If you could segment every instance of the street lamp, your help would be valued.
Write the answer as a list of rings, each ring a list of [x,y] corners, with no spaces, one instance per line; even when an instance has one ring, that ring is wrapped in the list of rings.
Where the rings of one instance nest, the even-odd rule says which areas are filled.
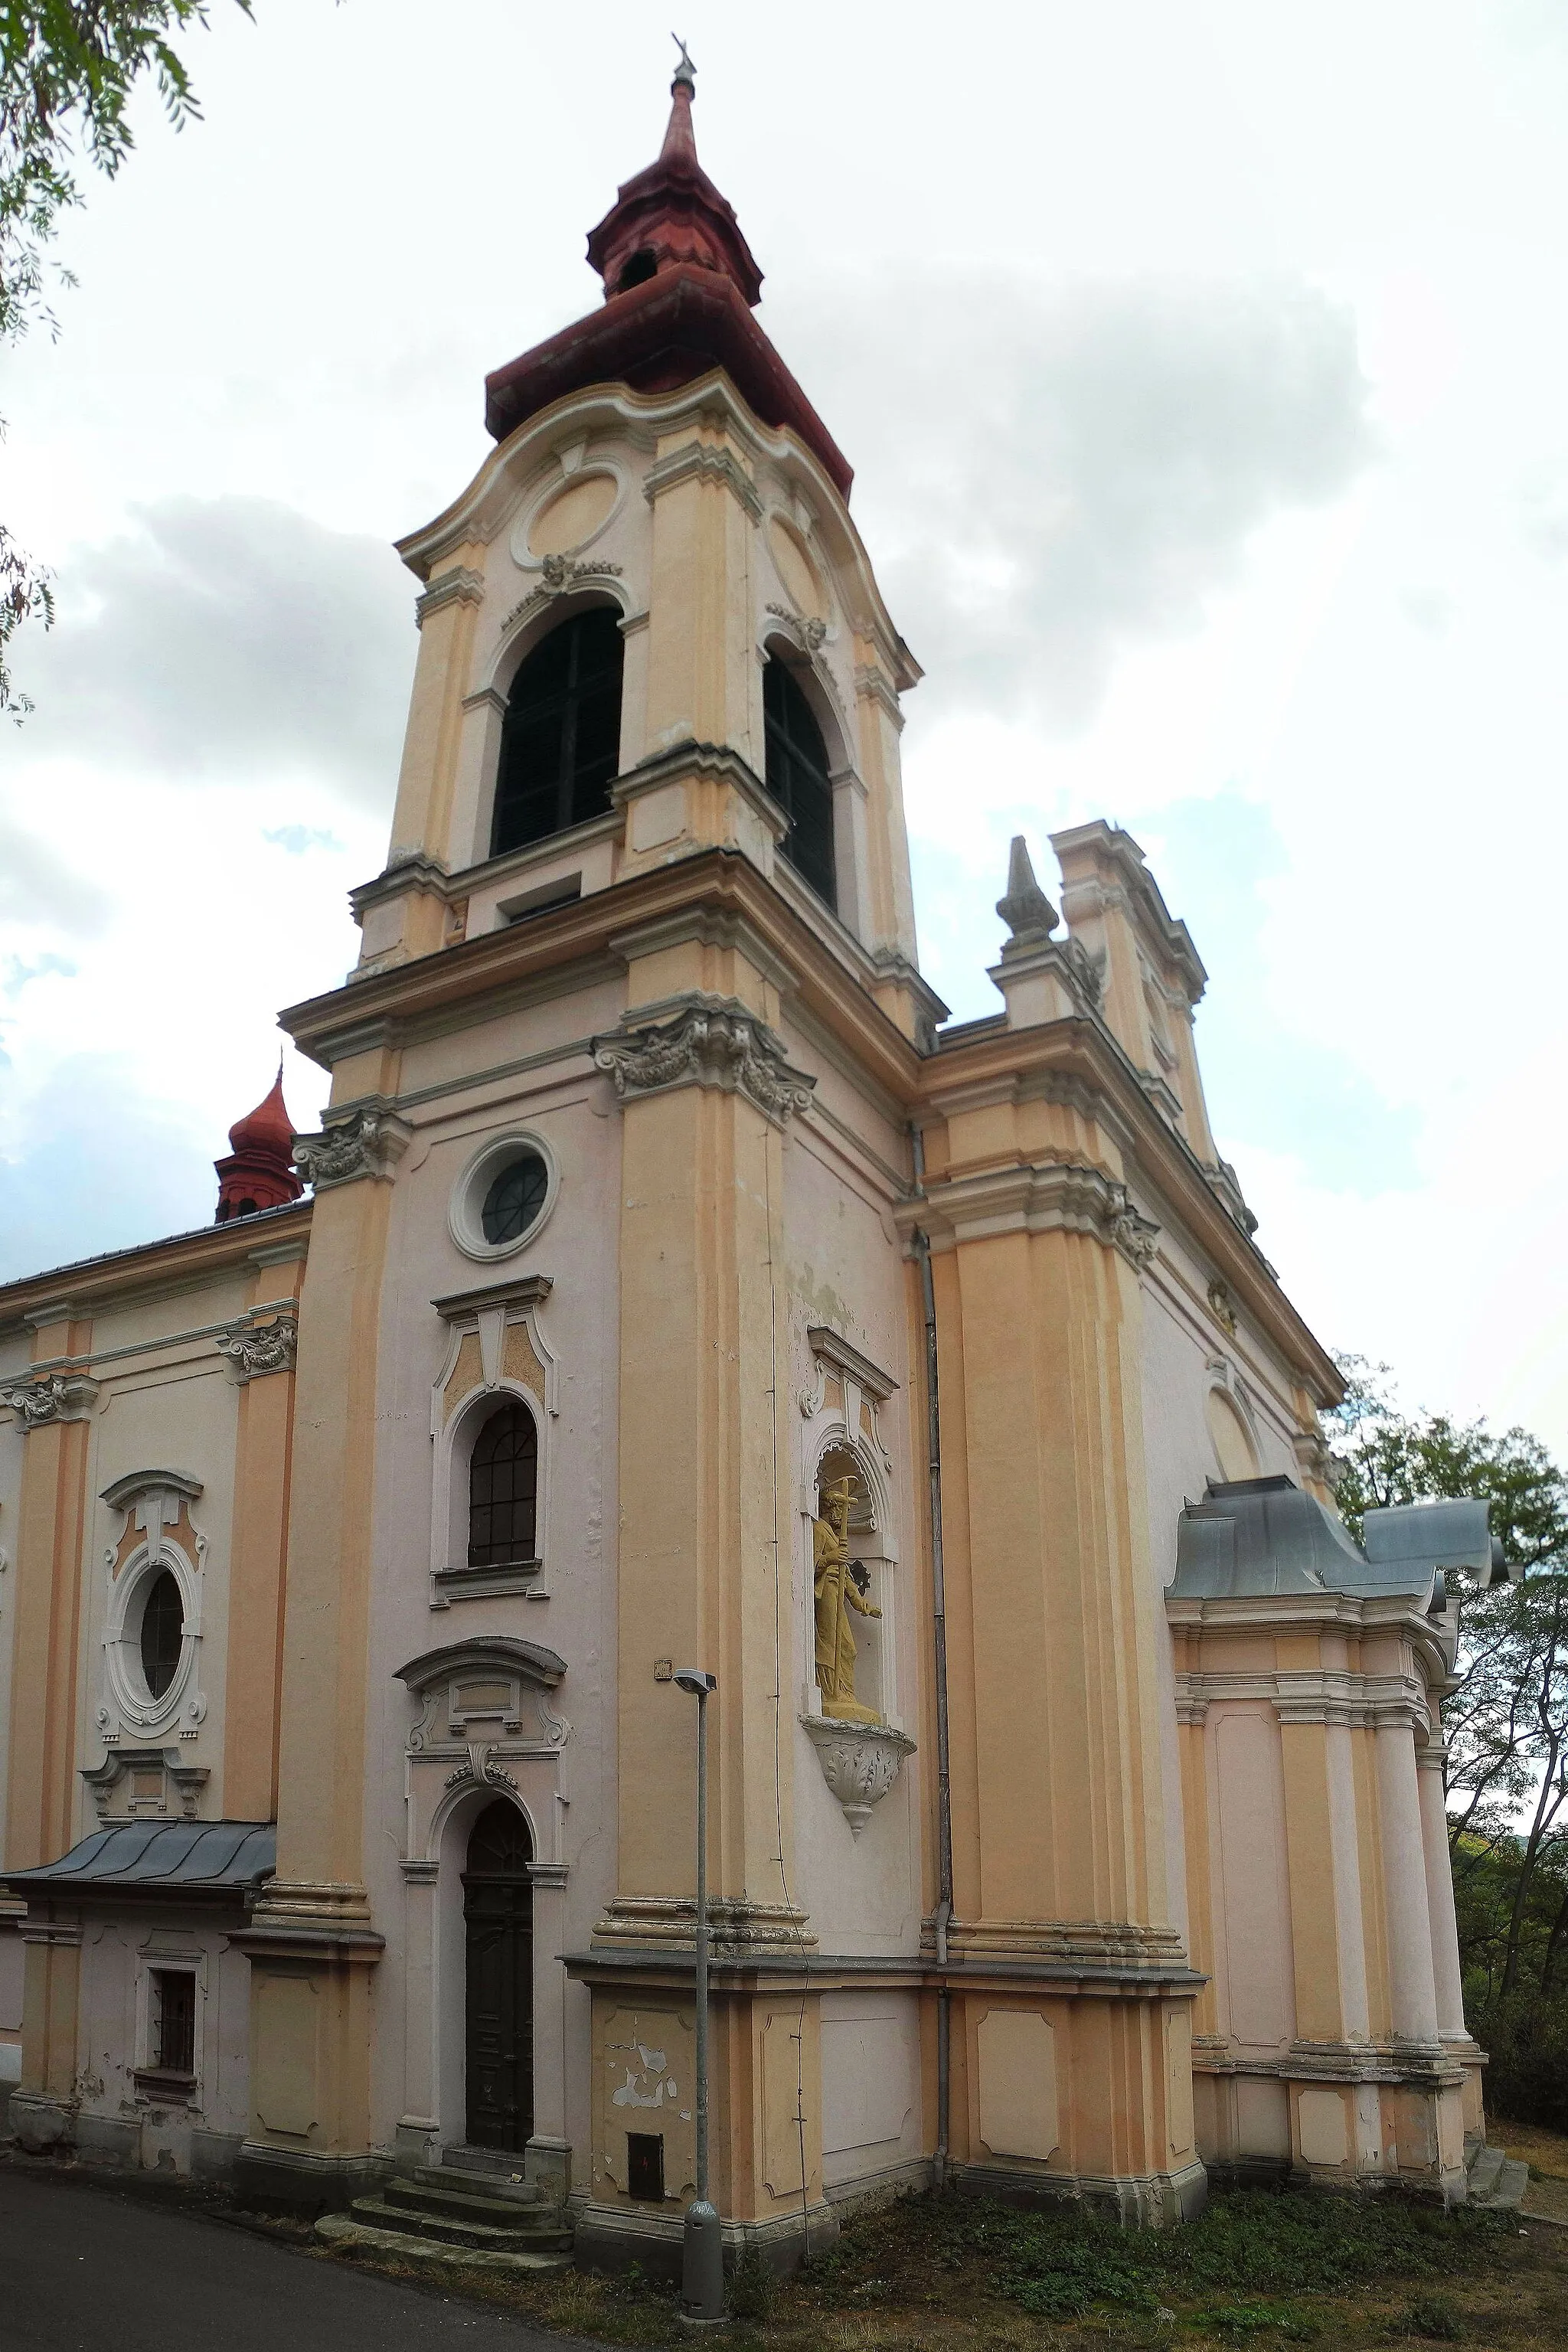
[[[717,1685],[714,1675],[687,1667],[674,1673],[676,1685],[697,1698],[697,1874],[695,1954],[696,2062],[695,2126],[695,2196],[684,2213],[682,2315],[689,2324],[717,2324],[724,2319],[721,2221],[709,2196],[709,1935],[707,1871],[707,1762],[706,1705]]]

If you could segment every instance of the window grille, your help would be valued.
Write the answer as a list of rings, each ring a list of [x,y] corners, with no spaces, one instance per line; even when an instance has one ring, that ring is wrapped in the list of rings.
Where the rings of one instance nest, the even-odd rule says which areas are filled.
[[[157,2072],[188,2077],[195,2074],[195,1979],[193,1972],[181,1969],[161,1969],[153,1971],[153,2063]]]
[[[535,1554],[538,1466],[538,1433],[530,1413],[519,1403],[512,1401],[488,1417],[476,1441],[469,1465],[469,1567],[484,1567],[531,1560]]]

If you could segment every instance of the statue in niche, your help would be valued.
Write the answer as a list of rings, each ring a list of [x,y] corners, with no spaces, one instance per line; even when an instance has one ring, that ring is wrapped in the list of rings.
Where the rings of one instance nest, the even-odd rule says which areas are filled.
[[[847,1476],[819,1491],[823,1514],[813,1520],[816,1671],[825,1718],[877,1725],[884,1721],[879,1712],[858,1702],[855,1692],[856,1642],[848,1617],[851,1610],[867,1618],[879,1618],[882,1612],[866,1598],[870,1578],[863,1564],[849,1558],[848,1522],[852,1500],[852,1480]]]

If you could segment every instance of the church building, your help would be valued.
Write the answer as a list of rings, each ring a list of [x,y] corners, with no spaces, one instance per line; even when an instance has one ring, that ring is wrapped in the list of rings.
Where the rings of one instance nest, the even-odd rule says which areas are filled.
[[[1479,1504],[1371,1513],[1360,1549],[1338,1519],[1317,1414],[1341,1394],[1334,1363],[1286,1297],[1208,1125],[1193,1033],[1205,971],[1129,834],[1097,821],[1014,849],[997,911],[994,1012],[955,1024],[921,973],[899,765],[905,698],[921,680],[851,516],[851,465],[753,317],[763,278],[732,210],[699,163],[684,55],[663,145],[589,236],[604,304],[488,377],[489,458],[445,511],[399,543],[419,583],[417,659],[385,868],[353,894],[363,949],[347,982],[280,1017],[331,1085],[322,1131],[295,1138],[279,1087],[233,1130],[212,1224],[0,1287],[0,2095],[24,2149],[214,2179],[354,2233],[669,2268],[694,2181],[695,1707],[678,1670],[710,1673],[712,2169],[727,2245],[784,2264],[829,2241],[845,2201],[937,2182],[1009,2198],[1083,2197],[1141,2226],[1193,2215],[1210,2179],[1408,2186],[1456,2200],[1481,2125],[1481,2054],[1465,2031],[1446,1837],[1441,1723],[1462,1585],[1501,1571]]]

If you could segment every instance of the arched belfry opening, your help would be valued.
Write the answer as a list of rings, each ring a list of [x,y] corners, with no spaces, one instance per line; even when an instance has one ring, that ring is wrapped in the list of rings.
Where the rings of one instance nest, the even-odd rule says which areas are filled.
[[[616,608],[598,605],[578,611],[550,632],[521,662],[512,681],[503,724],[489,853],[497,856],[607,813],[619,758],[624,646]]]
[[[827,904],[837,911],[837,877],[834,836],[833,790],[825,735],[804,689],[785,660],[775,650],[763,671],[766,786],[789,816],[789,829],[780,845],[780,852]]]
[[[527,1821],[519,1807],[500,1797],[480,1811],[469,1832],[463,1879],[466,1949],[466,2138],[468,2145],[521,2153],[533,2129],[532,1888],[529,1867],[533,1855]]]

